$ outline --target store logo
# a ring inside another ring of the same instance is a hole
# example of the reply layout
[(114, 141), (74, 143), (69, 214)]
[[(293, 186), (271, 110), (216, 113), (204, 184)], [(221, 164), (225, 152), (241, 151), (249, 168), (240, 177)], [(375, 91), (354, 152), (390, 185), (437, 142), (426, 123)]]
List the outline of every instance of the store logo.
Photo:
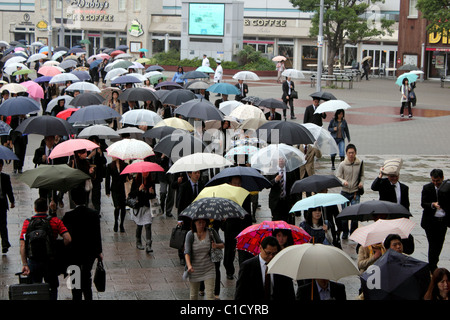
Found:
[(131, 25), (128, 31), (131, 36), (138, 37), (142, 35), (144, 33), (142, 25), (137, 19), (134, 19), (131, 23)]
[(450, 44), (449, 40), (448, 39), (448, 32), (446, 31), (442, 32), (444, 33), (438, 32), (430, 32), (429, 35), (429, 43), (432, 44), (436, 44), (441, 42), (443, 44)]
[(36, 25), (36, 26), (39, 30), (44, 31), (48, 29), (48, 22), (45, 20), (40, 20)]

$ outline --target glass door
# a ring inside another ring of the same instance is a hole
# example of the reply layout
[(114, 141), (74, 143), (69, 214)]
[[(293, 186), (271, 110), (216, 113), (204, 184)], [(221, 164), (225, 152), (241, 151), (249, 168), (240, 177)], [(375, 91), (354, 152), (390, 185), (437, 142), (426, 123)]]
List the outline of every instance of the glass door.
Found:
[(88, 56), (90, 56), (99, 53), (100, 45), (100, 35), (95, 34), (88, 34), (88, 38), (90, 43), (89, 45), (88, 52)]

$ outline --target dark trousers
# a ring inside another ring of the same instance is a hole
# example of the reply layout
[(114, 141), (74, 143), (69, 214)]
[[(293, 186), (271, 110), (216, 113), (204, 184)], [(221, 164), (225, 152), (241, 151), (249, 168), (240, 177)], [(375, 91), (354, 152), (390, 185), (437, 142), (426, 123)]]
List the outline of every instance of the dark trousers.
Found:
[(225, 234), (225, 238), (224, 257), (223, 264), (225, 268), (227, 276), (228, 275), (234, 275), (235, 272), (234, 261), (236, 253), (236, 245), (237, 241), (235, 237), (240, 233), (236, 231), (234, 232), (228, 232)]
[(14, 143), (14, 151), (17, 156), (20, 160), (14, 160), (14, 164), (13, 166), (14, 170), (22, 170), (26, 153), (27, 143), (28, 141), (26, 136), (17, 136), (14, 140), (13, 145)]
[(284, 199), (280, 199), (277, 204), (275, 208), (271, 208), (272, 217), (272, 221), (277, 221), (281, 220), (286, 222), (290, 224), (295, 224), (295, 216), (289, 212), (292, 206), (288, 200)]
[(44, 282), (49, 284), (50, 288), (50, 296), (52, 300), (57, 300), (59, 282), (58, 278), (58, 274), (55, 261), (39, 261), (32, 259), (28, 259), (28, 264), (30, 271), (30, 276), (33, 283), (42, 283), (43, 279)]
[(428, 249), (428, 260), (431, 273), (436, 269), (439, 261), (439, 257), (443, 247), (447, 230), (447, 227), (444, 221), (441, 221), (437, 218), (433, 218), (432, 222), (424, 229), (426, 234), (429, 246)]
[(76, 265), (80, 268), (81, 273), (80, 288), (78, 289), (72, 289), (72, 300), (81, 301), (83, 296), (85, 300), (89, 300), (89, 301), (93, 300), (92, 285), (92, 277), (91, 272), (95, 259), (96, 258), (87, 258), (86, 261)]
[[(344, 234), (350, 234), (354, 232), (358, 227), (358, 221), (356, 220), (350, 220), (351, 222), (350, 227), (350, 231), (349, 229), (348, 220), (342, 220), (341, 229)], [(360, 196), (353, 193), (349, 193), (342, 191), (341, 190), (341, 194), (349, 200), (349, 203), (343, 205), (342, 208), (344, 208), (348, 205), (354, 205), (360, 203)]]
[(1, 242), (2, 248), (9, 248), (10, 246), (8, 234), (7, 225), (7, 212), (6, 208), (2, 208), (0, 211), (0, 230)]
[(93, 187), (91, 191), (91, 196), (92, 202), (94, 209), (98, 211), (100, 214), (101, 208), (101, 190), (102, 186), (101, 185), (102, 181), (101, 180), (99, 181), (93, 181)]
[(408, 115), (412, 115), (411, 102), (409, 101), (405, 102), (402, 102), (401, 108), (400, 110), (400, 114), (404, 114), (404, 109), (407, 108), (408, 110)]
[[(286, 99), (288, 100), (283, 100), (284, 103), (290, 107), (291, 118), (295, 116), (294, 111), (294, 105), (293, 100), (295, 99)], [(285, 119), (286, 117), (286, 113), (287, 113), (286, 109), (283, 109), (283, 115)]]

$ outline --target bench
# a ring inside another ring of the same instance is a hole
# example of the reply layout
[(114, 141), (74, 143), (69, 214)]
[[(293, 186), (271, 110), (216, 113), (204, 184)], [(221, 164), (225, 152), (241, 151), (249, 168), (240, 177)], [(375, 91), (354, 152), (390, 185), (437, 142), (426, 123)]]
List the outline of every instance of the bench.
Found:
[[(321, 81), (325, 82), (330, 81), (334, 83), (337, 87), (338, 82), (342, 83), (341, 84), (341, 88), (343, 88), (343, 83), (348, 81), (349, 85), (349, 89), (353, 89), (353, 77), (352, 75), (341, 73), (343, 74), (336, 74), (330, 75), (326, 74), (321, 76)], [(316, 77), (318, 77), (314, 74), (312, 74), (310, 79), (311, 81), (310, 85), (313, 87), (316, 85)]]
[(352, 89), (353, 87), (353, 76), (345, 75), (346, 74), (341, 74), (336, 76), (336, 82), (341, 82), (341, 88), (343, 88), (343, 84), (344, 82), (348, 82), (349, 86), (348, 85), (348, 89)]
[(446, 76), (448, 77), (441, 77), (441, 87), (444, 88), (445, 81), (446, 82), (450, 82), (450, 76)]
[[(336, 75), (330, 75), (326, 74), (321, 76), (321, 81), (329, 81), (336, 82)], [(316, 79), (317, 75), (311, 75), (311, 87), (314, 87), (316, 83)]]

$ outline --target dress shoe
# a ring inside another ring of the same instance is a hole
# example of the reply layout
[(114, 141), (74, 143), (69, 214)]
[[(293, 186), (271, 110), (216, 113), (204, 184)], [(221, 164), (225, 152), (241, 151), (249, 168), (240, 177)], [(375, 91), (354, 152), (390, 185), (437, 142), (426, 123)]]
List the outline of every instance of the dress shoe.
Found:
[(291, 116), (291, 120), (293, 120), (298, 119), (294, 116)]

